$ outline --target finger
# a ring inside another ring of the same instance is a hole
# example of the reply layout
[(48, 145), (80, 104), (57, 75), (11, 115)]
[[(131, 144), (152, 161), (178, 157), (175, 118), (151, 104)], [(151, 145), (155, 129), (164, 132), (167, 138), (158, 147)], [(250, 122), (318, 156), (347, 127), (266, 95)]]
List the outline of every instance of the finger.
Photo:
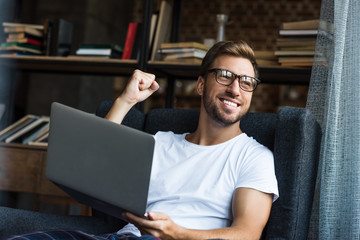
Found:
[(135, 70), (133, 74), (133, 78), (137, 79), (139, 90), (144, 90), (148, 88), (152, 85), (155, 80), (155, 75), (150, 73), (143, 72), (137, 69), (138, 70)]
[(153, 81), (150, 87), (151, 90), (155, 91), (159, 89), (159, 84), (155, 81)]
[(128, 212), (125, 215), (127, 220), (135, 225), (140, 226), (143, 228), (150, 227), (151, 227), (151, 225), (152, 221), (138, 216)]
[(138, 84), (139, 90), (143, 90), (152, 89), (153, 87), (154, 85), (154, 87), (158, 86), (158, 84), (155, 80), (155, 76), (153, 77), (141, 77), (143, 78), (139, 79)]
[(149, 219), (154, 221), (159, 220), (165, 220), (169, 219), (168, 215), (164, 213), (154, 212), (148, 212), (148, 215)]

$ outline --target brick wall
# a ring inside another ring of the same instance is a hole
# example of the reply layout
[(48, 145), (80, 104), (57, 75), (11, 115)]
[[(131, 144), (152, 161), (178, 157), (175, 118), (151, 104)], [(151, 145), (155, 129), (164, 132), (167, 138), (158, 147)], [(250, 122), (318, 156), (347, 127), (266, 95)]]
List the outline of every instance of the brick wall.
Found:
[[(217, 32), (216, 14), (221, 13), (229, 15), (229, 21), (226, 26), (225, 33), (227, 40), (237, 40), (241, 39), (246, 41), (256, 50), (275, 50), (275, 44), (278, 33), (279, 27), (282, 22), (319, 18), (321, 4), (321, 0), (236, 0), (238, 1), (230, 0), (182, 0), (181, 11), (179, 41), (197, 41), (201, 42), (206, 38), (216, 38)], [(283, 86), (263, 84), (255, 92), (253, 98), (251, 111), (274, 112), (282, 105), (305, 106), (307, 87), (303, 86), (295, 88), (301, 98), (286, 102), (281, 98), (289, 88)], [(143, 2), (142, 0), (137, 0), (135, 10), (135, 16), (140, 16)], [(160, 0), (154, 0), (154, 11), (160, 6)], [(141, 21), (141, 18), (137, 17), (137, 21)]]

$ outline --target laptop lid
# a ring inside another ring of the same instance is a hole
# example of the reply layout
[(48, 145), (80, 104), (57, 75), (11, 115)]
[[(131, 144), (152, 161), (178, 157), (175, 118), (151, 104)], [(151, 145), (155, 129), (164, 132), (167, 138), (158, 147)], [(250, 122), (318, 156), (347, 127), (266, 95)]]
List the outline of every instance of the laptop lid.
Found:
[(49, 140), (47, 154), (46, 176), (76, 200), (108, 214), (121, 218), (121, 213), (125, 210), (143, 217), (146, 213), (147, 201), (153, 153), (155, 140), (153, 136), (144, 132), (124, 126), (82, 111), (54, 102), (51, 107)]

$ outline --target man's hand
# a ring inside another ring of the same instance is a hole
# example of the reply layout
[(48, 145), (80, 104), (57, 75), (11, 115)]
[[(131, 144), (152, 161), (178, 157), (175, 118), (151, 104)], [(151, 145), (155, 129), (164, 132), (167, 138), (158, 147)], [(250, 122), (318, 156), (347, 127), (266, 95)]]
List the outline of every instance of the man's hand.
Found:
[(175, 224), (169, 216), (164, 213), (148, 212), (148, 219), (141, 218), (130, 213), (126, 213), (122, 216), (131, 223), (132, 223), (145, 235), (151, 235), (163, 239), (184, 239), (188, 240), (193, 239), (244, 239), (259, 239), (269, 217), (272, 203), (272, 194), (264, 193), (254, 189), (246, 188), (237, 188), (233, 197), (233, 217), (234, 217), (232, 225), (229, 227), (207, 230), (188, 229)]
[(143, 72), (139, 70), (135, 70), (133, 74), (129, 80), (127, 85), (124, 91), (121, 95), (120, 97), (128, 103), (132, 105), (134, 105), (139, 102), (143, 101), (156, 91), (159, 87), (158, 83), (155, 80), (155, 75), (149, 73)]
[(123, 213), (123, 217), (133, 224), (140, 230), (143, 235), (151, 235), (163, 239), (163, 240), (168, 239), (175, 239), (180, 237), (181, 231), (185, 229), (175, 224), (167, 214), (163, 213), (152, 212), (148, 212), (148, 219), (142, 218), (130, 213)]
[(139, 70), (135, 70), (128, 82), (124, 90), (121, 95), (117, 98), (112, 107), (108, 113), (105, 118), (109, 120), (120, 124), (127, 113), (136, 103), (143, 101), (156, 91), (159, 87), (159, 84), (155, 80), (155, 75), (148, 73), (143, 72)]

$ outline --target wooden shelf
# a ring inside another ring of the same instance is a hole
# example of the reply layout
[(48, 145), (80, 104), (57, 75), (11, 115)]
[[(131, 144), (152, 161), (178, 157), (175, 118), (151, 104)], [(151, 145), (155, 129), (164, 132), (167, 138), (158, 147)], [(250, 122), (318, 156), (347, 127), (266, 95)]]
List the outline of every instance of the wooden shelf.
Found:
[(18, 70), (25, 71), (55, 73), (63, 73), (67, 74), (72, 73), (84, 74), (111, 75), (130, 75), (134, 69), (138, 68), (138, 60), (129, 60), (113, 59), (93, 57), (67, 57), (33, 56), (22, 56), (2, 55), (0, 58), (0, 65)]
[[(134, 60), (109, 59), (105, 58), (89, 57), (60, 57), (38, 56), (22, 56), (2, 55), (0, 58), (0, 65), (13, 68), (17, 70), (38, 72), (92, 74), (105, 75), (131, 75), (134, 69), (138, 68), (138, 61)], [(276, 66), (259, 66), (260, 78), (262, 83), (271, 84), (305, 85), (309, 84), (311, 72), (311, 68), (295, 68)], [(150, 61), (148, 64), (148, 71), (153, 73), (158, 76), (169, 77), (175, 79), (189, 79), (196, 80), (200, 69), (200, 64), (170, 62), (166, 63), (161, 61)]]

